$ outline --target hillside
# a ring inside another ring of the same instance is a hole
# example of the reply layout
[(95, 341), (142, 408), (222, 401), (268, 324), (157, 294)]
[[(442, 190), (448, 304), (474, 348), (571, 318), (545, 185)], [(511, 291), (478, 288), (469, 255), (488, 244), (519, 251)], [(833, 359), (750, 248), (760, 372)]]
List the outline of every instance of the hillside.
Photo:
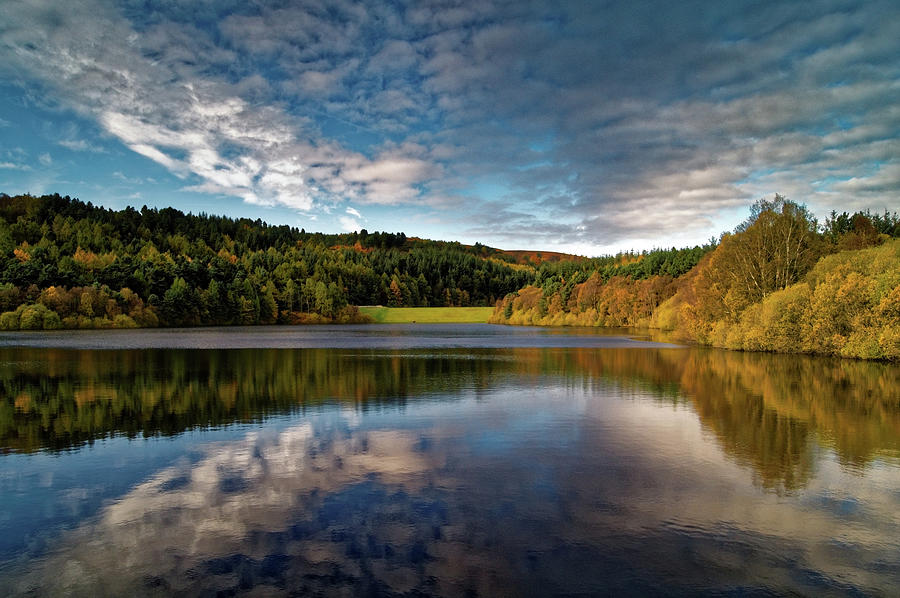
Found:
[(900, 218), (895, 214), (831, 214), (822, 227), (804, 207), (777, 196), (773, 202), (762, 200), (753, 207), (750, 217), (732, 234), (723, 235), (718, 245), (692, 255), (698, 259), (689, 269), (669, 272), (659, 266), (647, 267), (654, 257), (644, 257), (614, 271), (599, 267), (569, 270), (565, 276), (530, 285), (500, 300), (490, 321), (503, 324), (650, 327), (673, 331), (684, 340), (733, 349), (812, 353), (871, 359), (900, 359), (900, 238)]
[(350, 321), (359, 319), (355, 305), (422, 306), (491, 306), (501, 297), (531, 282), (535, 273), (492, 258), (497, 249), (407, 238), (404, 233), (366, 232), (330, 235), (243, 219), (185, 214), (173, 208), (111, 210), (59, 195), (0, 197), (0, 327), (7, 329), (254, 324)]
[(579, 262), (588, 259), (582, 256), (550, 251), (530, 250), (500, 250), (500, 255), (511, 259), (514, 263), (538, 266), (543, 263), (564, 262)]

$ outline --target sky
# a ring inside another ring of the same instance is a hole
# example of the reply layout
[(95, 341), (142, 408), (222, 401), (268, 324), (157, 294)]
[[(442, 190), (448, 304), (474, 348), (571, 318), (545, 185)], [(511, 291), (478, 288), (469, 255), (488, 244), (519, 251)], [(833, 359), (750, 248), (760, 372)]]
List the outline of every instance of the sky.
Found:
[(165, 0), (1, 0), (0, 15), (0, 192), (67, 195), (116, 209), (144, 205), (251, 218), (323, 232), (377, 230), (512, 249), (544, 249), (591, 255), (703, 243), (745, 220), (753, 201), (779, 193), (808, 206), (822, 221), (830, 211), (900, 210), (900, 4), (894, 0), (737, 1), (530, 1)]

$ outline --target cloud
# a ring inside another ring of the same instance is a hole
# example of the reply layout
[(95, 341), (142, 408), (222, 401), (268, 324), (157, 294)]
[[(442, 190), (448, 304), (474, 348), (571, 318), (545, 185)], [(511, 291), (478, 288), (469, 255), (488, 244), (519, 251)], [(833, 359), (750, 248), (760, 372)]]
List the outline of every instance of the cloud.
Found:
[(895, 191), (900, 185), (900, 162), (896, 162), (879, 167), (870, 176), (864, 177), (854, 177), (834, 184), (833, 188), (837, 191), (856, 193), (879, 193)]
[(352, 207), (347, 207), (345, 211), (348, 214), (357, 218), (361, 218), (361, 215), (359, 211)]
[[(396, 203), (415, 200), (424, 181), (414, 175), (430, 172), (426, 166), (392, 169), (382, 161), (373, 164), (364, 155), (320, 136), (301, 119), (294, 119), (278, 105), (252, 105), (236, 94), (244, 87), (230, 85), (224, 72), (208, 74), (235, 59), (234, 50), (217, 47), (208, 33), (163, 19), (137, 32), (135, 25), (110, 10), (105, 3), (87, 1), (54, 8), (18, 3), (7, 8), (9, 25), (2, 31), (2, 49), (16, 60), (7, 67), (64, 92), (71, 107), (96, 119), (102, 128), (134, 151), (154, 161), (188, 181), (187, 190), (236, 196), (254, 204), (286, 206), (300, 210), (312, 210), (317, 201), (332, 203), (352, 196), (358, 202)], [(317, 97), (339, 87), (338, 70), (352, 70), (352, 60), (335, 71), (309, 70), (298, 75), (296, 81), (305, 94)], [(73, 149), (83, 147), (76, 141), (60, 142)], [(89, 20), (81, 16), (88, 13), (97, 17)]]
[(338, 220), (340, 224), (342, 231), (347, 232), (352, 232), (360, 230), (362, 228), (359, 222), (355, 219), (350, 217), (344, 216), (340, 216)]
[(91, 143), (83, 139), (64, 139), (57, 142), (57, 144), (72, 151), (102, 153), (106, 153), (105, 149), (97, 145)]
[(61, 125), (58, 123), (47, 123), (44, 128), (44, 132), (45, 136), (54, 140), (56, 145), (63, 147), (74, 152), (107, 153), (107, 149), (87, 138), (90, 134), (81, 126), (71, 121)]
[(53, 161), (51, 155), (48, 153), (43, 153), (38, 156), (38, 160), (42, 166), (50, 166)]
[(0, 169), (13, 170), (30, 171), (31, 167), (27, 165), (19, 164), (11, 162), (0, 162)]
[[(127, 146), (182, 178), (189, 191), (239, 197), (252, 204), (288, 206), (312, 215), (342, 203), (412, 206), (427, 216), (454, 206), (454, 231), (484, 234), (489, 239), (603, 246), (671, 235), (706, 240), (722, 216), (762, 195), (783, 192), (816, 210), (896, 203), (900, 110), (894, 100), (900, 90), (897, 63), (900, 46), (894, 27), (900, 8), (890, 1), (827, 0), (815, 3), (762, 2), (749, 12), (731, 3), (678, 2), (631, 2), (539, 4), (495, 1), (407, 6), (385, 2), (337, 2), (159, 5), (153, 12), (98, 0), (78, 0), (60, 5), (11, 1), (0, 7), (0, 50), (8, 78), (40, 86)], [(90, 141), (72, 134), (58, 143), (69, 149), (90, 151)]]

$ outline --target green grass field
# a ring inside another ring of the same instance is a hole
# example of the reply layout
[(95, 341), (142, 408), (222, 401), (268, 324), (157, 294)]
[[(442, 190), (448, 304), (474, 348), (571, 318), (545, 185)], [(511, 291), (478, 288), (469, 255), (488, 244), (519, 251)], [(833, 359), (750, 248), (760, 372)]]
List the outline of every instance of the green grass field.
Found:
[(486, 323), (493, 310), (493, 307), (430, 307), (408, 308), (370, 307), (359, 307), (360, 313), (372, 317), (375, 323)]

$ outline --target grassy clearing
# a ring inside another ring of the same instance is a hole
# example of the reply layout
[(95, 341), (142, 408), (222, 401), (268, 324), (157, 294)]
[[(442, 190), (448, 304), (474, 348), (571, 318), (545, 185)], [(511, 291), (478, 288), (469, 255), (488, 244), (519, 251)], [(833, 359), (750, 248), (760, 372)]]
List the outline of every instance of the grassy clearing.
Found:
[(492, 312), (493, 307), (429, 307), (407, 308), (371, 307), (359, 307), (360, 313), (371, 317), (375, 323), (486, 323)]

